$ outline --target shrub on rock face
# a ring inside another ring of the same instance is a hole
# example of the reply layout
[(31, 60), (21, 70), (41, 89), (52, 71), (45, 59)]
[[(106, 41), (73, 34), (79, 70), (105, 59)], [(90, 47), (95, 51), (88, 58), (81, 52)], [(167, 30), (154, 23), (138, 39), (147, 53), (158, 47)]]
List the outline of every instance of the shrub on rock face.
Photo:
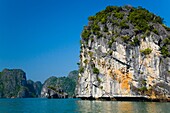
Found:
[(95, 66), (93, 69), (93, 73), (95, 74), (99, 74), (99, 68), (98, 70)]
[(85, 29), (82, 33), (82, 35), (81, 35), (84, 40), (88, 40), (90, 35), (90, 31), (86, 30)]
[(141, 53), (145, 55), (149, 55), (152, 51), (152, 49), (148, 48), (145, 49), (140, 51)]
[(161, 54), (165, 57), (166, 57), (170, 56), (170, 52), (168, 51), (168, 47), (164, 46), (161, 48)]
[(139, 41), (138, 37), (135, 37), (131, 43), (130, 44), (134, 46), (136, 46), (140, 45), (140, 41)]
[(153, 29), (153, 32), (158, 35), (158, 30), (157, 29)]
[(79, 70), (80, 73), (83, 73), (84, 72), (84, 68), (82, 67), (80, 67)]
[(163, 45), (160, 49), (161, 53), (163, 57), (170, 57), (170, 53), (168, 47), (170, 44), (170, 36), (169, 36), (163, 40)]

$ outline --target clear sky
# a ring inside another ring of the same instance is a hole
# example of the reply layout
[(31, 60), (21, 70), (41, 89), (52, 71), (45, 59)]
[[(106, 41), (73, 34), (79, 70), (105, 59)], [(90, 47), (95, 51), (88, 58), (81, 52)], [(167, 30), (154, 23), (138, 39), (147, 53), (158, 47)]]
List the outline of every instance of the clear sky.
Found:
[(4, 69), (4, 68), (17, 69), (19, 68), (24, 70), (27, 75), (27, 79), (31, 79), (35, 81), (39, 80), (43, 82), (46, 79), (51, 76), (67, 76), (69, 72), (73, 70), (78, 69), (77, 62), (79, 62), (79, 53), (80, 49), (79, 45), (80, 35), (84, 25), (87, 25), (88, 21), (88, 16), (93, 15), (99, 11), (105, 9), (106, 6), (111, 5), (121, 6), (124, 5), (141, 6), (158, 15), (164, 18), (166, 25), (170, 26), (170, 0), (107, 0), (0, 0), (0, 71)]

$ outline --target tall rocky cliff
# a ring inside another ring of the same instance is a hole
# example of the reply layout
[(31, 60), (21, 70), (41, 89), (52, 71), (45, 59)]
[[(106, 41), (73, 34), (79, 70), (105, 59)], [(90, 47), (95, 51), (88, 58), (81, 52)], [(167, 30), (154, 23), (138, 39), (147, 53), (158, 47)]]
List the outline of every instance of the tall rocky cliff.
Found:
[(108, 97), (124, 96), (130, 97), (145, 96), (152, 99), (159, 98), (168, 98), (170, 95), (170, 28), (166, 27), (163, 23), (163, 19), (156, 15), (141, 7), (136, 8), (129, 6), (118, 7), (114, 6), (109, 6), (104, 10), (99, 12), (94, 16), (90, 16), (88, 25), (84, 27), (84, 29), (82, 33), (80, 57), (79, 72), (78, 84), (76, 89), (77, 93), (77, 97), (91, 97), (95, 98)]
[(22, 98), (35, 97), (39, 97), (40, 95), (41, 88), (42, 86), (41, 82), (36, 82), (34, 83), (33, 81), (29, 80), (27, 82), (26, 76), (26, 74), (23, 70), (19, 69), (5, 69), (1, 72), (0, 73), (0, 98)]

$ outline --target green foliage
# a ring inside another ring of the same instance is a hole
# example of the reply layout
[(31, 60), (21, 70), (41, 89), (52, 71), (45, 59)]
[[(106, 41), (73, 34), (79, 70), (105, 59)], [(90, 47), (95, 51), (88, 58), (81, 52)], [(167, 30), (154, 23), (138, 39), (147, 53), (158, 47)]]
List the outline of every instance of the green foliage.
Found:
[(144, 79), (143, 78), (141, 82), (144, 87), (146, 84), (146, 80)]
[(93, 24), (92, 28), (93, 32), (97, 32), (101, 29), (100, 28), (97, 24)]
[(124, 42), (126, 42), (131, 38), (128, 36), (124, 36), (120, 37), (122, 38)]
[(90, 57), (91, 59), (93, 55), (93, 54), (92, 50), (91, 52), (90, 50), (88, 53)]
[(121, 7), (113, 6), (107, 6), (105, 10), (105, 12), (119, 12), (121, 9)]
[[(93, 33), (98, 36), (96, 37), (98, 38), (102, 37), (103, 34), (100, 32), (100, 28), (99, 23), (103, 24), (104, 26), (103, 32), (108, 32), (108, 29), (106, 23), (111, 21), (113, 24), (114, 25), (120, 26), (121, 29), (129, 29), (128, 21), (129, 22), (131, 22), (134, 26), (136, 30), (135, 32), (136, 34), (140, 33), (144, 33), (147, 36), (149, 36), (151, 31), (152, 31), (157, 34), (158, 34), (158, 30), (153, 28), (153, 26), (150, 26), (149, 23), (158, 23), (162, 24), (163, 23), (163, 19), (161, 17), (157, 16), (145, 9), (141, 7), (135, 8), (128, 6), (121, 7), (113, 6), (107, 6), (106, 9), (99, 12), (94, 16), (89, 16), (88, 20), (91, 21), (92, 21), (89, 27), (91, 29), (84, 29), (82, 33), (82, 38), (86, 41), (88, 41), (91, 33)], [(128, 18), (124, 17), (125, 14), (122, 9), (125, 8), (128, 10), (130, 10)], [(131, 38), (129, 37), (124, 36), (123, 38), (122, 36), (123, 41), (126, 42)], [(137, 42), (138, 44), (138, 40), (135, 40), (131, 42), (132, 45), (136, 45)], [(109, 18), (112, 14), (115, 18)], [(164, 25), (164, 26), (167, 30), (169, 28)], [(111, 43), (108, 45), (111, 45), (112, 42), (108, 42)], [(170, 28), (169, 29), (170, 31)]]
[(169, 45), (170, 43), (170, 36), (169, 36), (163, 40), (163, 42), (165, 45)]
[(152, 49), (148, 48), (145, 49), (140, 51), (141, 53), (145, 55), (149, 55), (152, 51)]
[(97, 76), (97, 81), (100, 83), (103, 81)]
[(113, 42), (115, 42), (115, 37), (112, 37), (110, 41), (108, 43), (109, 47), (111, 48)]
[(108, 32), (108, 29), (106, 25), (105, 26), (103, 30), (104, 32)]
[(102, 24), (105, 24), (106, 22), (106, 18), (102, 18), (101, 21)]
[(164, 28), (168, 31), (170, 31), (170, 28), (165, 25), (166, 24), (162, 24)]
[(111, 48), (113, 42), (110, 40), (108, 43), (109, 47)]
[(148, 36), (150, 35), (150, 31), (148, 30), (146, 30), (145, 35)]
[(147, 87), (143, 86), (144, 87), (138, 88), (139, 91), (144, 92), (148, 90)]
[(113, 51), (111, 49), (109, 52), (109, 55), (112, 55)]
[(120, 27), (123, 29), (129, 29), (129, 25), (127, 25), (125, 20), (124, 20), (120, 22)]
[(169, 36), (163, 40), (163, 44), (164, 44), (160, 49), (161, 53), (163, 57), (170, 57), (170, 53), (168, 49), (168, 45), (170, 45), (170, 36)]
[(140, 41), (139, 41), (138, 37), (135, 37), (131, 43), (130, 44), (134, 46), (136, 46), (140, 45)]
[(85, 58), (84, 63), (87, 64), (88, 62), (87, 58), (86, 60)]
[(159, 16), (154, 15), (154, 17), (153, 22), (163, 24), (163, 18), (162, 18)]
[(114, 16), (119, 19), (123, 19), (124, 15), (124, 14), (120, 12), (116, 12)]
[(156, 30), (154, 27), (153, 32), (158, 35), (159, 34), (157, 28)]
[(84, 29), (81, 35), (83, 39), (87, 41), (88, 40), (90, 35), (90, 31), (85, 29), (85, 31)]
[(93, 73), (95, 74), (99, 74), (99, 68), (98, 70), (95, 66), (93, 69)]
[[(70, 97), (74, 96), (75, 91), (76, 83), (77, 80), (74, 80), (78, 78), (78, 72), (74, 72), (76, 73), (73, 73), (73, 75), (66, 77), (58, 77), (58, 78), (53, 76), (53, 77), (48, 78), (44, 83), (47, 87), (48, 86), (49, 89), (51, 89), (57, 93), (62, 93), (66, 92), (69, 96)], [(65, 91), (63, 92), (59, 91), (61, 90)]]
[(168, 51), (168, 47), (164, 46), (161, 48), (161, 54), (165, 57), (166, 57), (170, 56), (170, 52)]
[[(123, 18), (123, 14), (119, 12), (121, 9), (121, 7), (112, 6), (108, 6), (107, 8), (106, 6), (106, 9), (101, 11), (97, 13), (96, 14), (95, 16), (91, 16), (87, 19), (90, 21), (94, 21), (93, 22), (94, 25), (99, 23), (99, 22), (103, 24), (105, 24), (107, 21), (107, 17), (111, 15), (112, 12), (118, 12), (115, 14), (117, 18), (121, 18), (122, 19)], [(94, 30), (93, 27), (92, 29)]]
[(93, 21), (97, 18), (94, 16), (89, 16), (88, 19), (89, 21)]
[(35, 84), (33, 81), (31, 82), (29, 82), (30, 80), (27, 81), (25, 77), (25, 72), (20, 69), (5, 69), (1, 72), (0, 73), (0, 98), (4, 98), (19, 97), (35, 97), (35, 94), (40, 95), (40, 93), (35, 91), (39, 90), (39, 88), (37, 87), (32, 87), (36, 85)]
[(130, 14), (128, 18), (135, 26), (136, 28), (143, 32), (144, 32), (150, 29), (150, 27), (148, 25), (149, 22), (159, 23), (161, 24), (163, 23), (163, 19), (162, 19), (158, 16), (155, 15), (151, 13), (147, 10), (141, 7), (136, 8), (138, 9), (133, 10)]
[(80, 73), (83, 73), (84, 72), (84, 68), (82, 67), (80, 67), (79, 70)]
[(56, 88), (52, 86), (50, 86), (46, 87), (55, 91), (56, 89)]
[(119, 24), (118, 20), (111, 20), (114, 25), (119, 25)]
[(98, 31), (94, 33), (97, 37), (98, 39), (102, 37), (102, 34)]

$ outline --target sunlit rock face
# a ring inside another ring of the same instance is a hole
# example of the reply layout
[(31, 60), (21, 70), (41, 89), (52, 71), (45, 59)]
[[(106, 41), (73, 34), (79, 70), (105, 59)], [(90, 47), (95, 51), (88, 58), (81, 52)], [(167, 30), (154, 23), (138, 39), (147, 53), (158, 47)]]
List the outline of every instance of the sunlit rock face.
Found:
[(134, 8), (130, 6), (116, 7), (109, 6), (104, 10), (98, 13), (94, 16), (89, 17), (89, 21), (88, 25), (84, 27), (82, 34), (81, 45), (80, 57), (79, 72), (78, 84), (76, 89), (77, 97), (91, 97), (96, 98), (105, 97), (126, 96), (130, 97), (141, 96), (146, 96), (149, 98), (167, 98), (170, 94), (170, 33), (170, 29), (163, 24), (161, 18), (140, 7), (138, 8)]

